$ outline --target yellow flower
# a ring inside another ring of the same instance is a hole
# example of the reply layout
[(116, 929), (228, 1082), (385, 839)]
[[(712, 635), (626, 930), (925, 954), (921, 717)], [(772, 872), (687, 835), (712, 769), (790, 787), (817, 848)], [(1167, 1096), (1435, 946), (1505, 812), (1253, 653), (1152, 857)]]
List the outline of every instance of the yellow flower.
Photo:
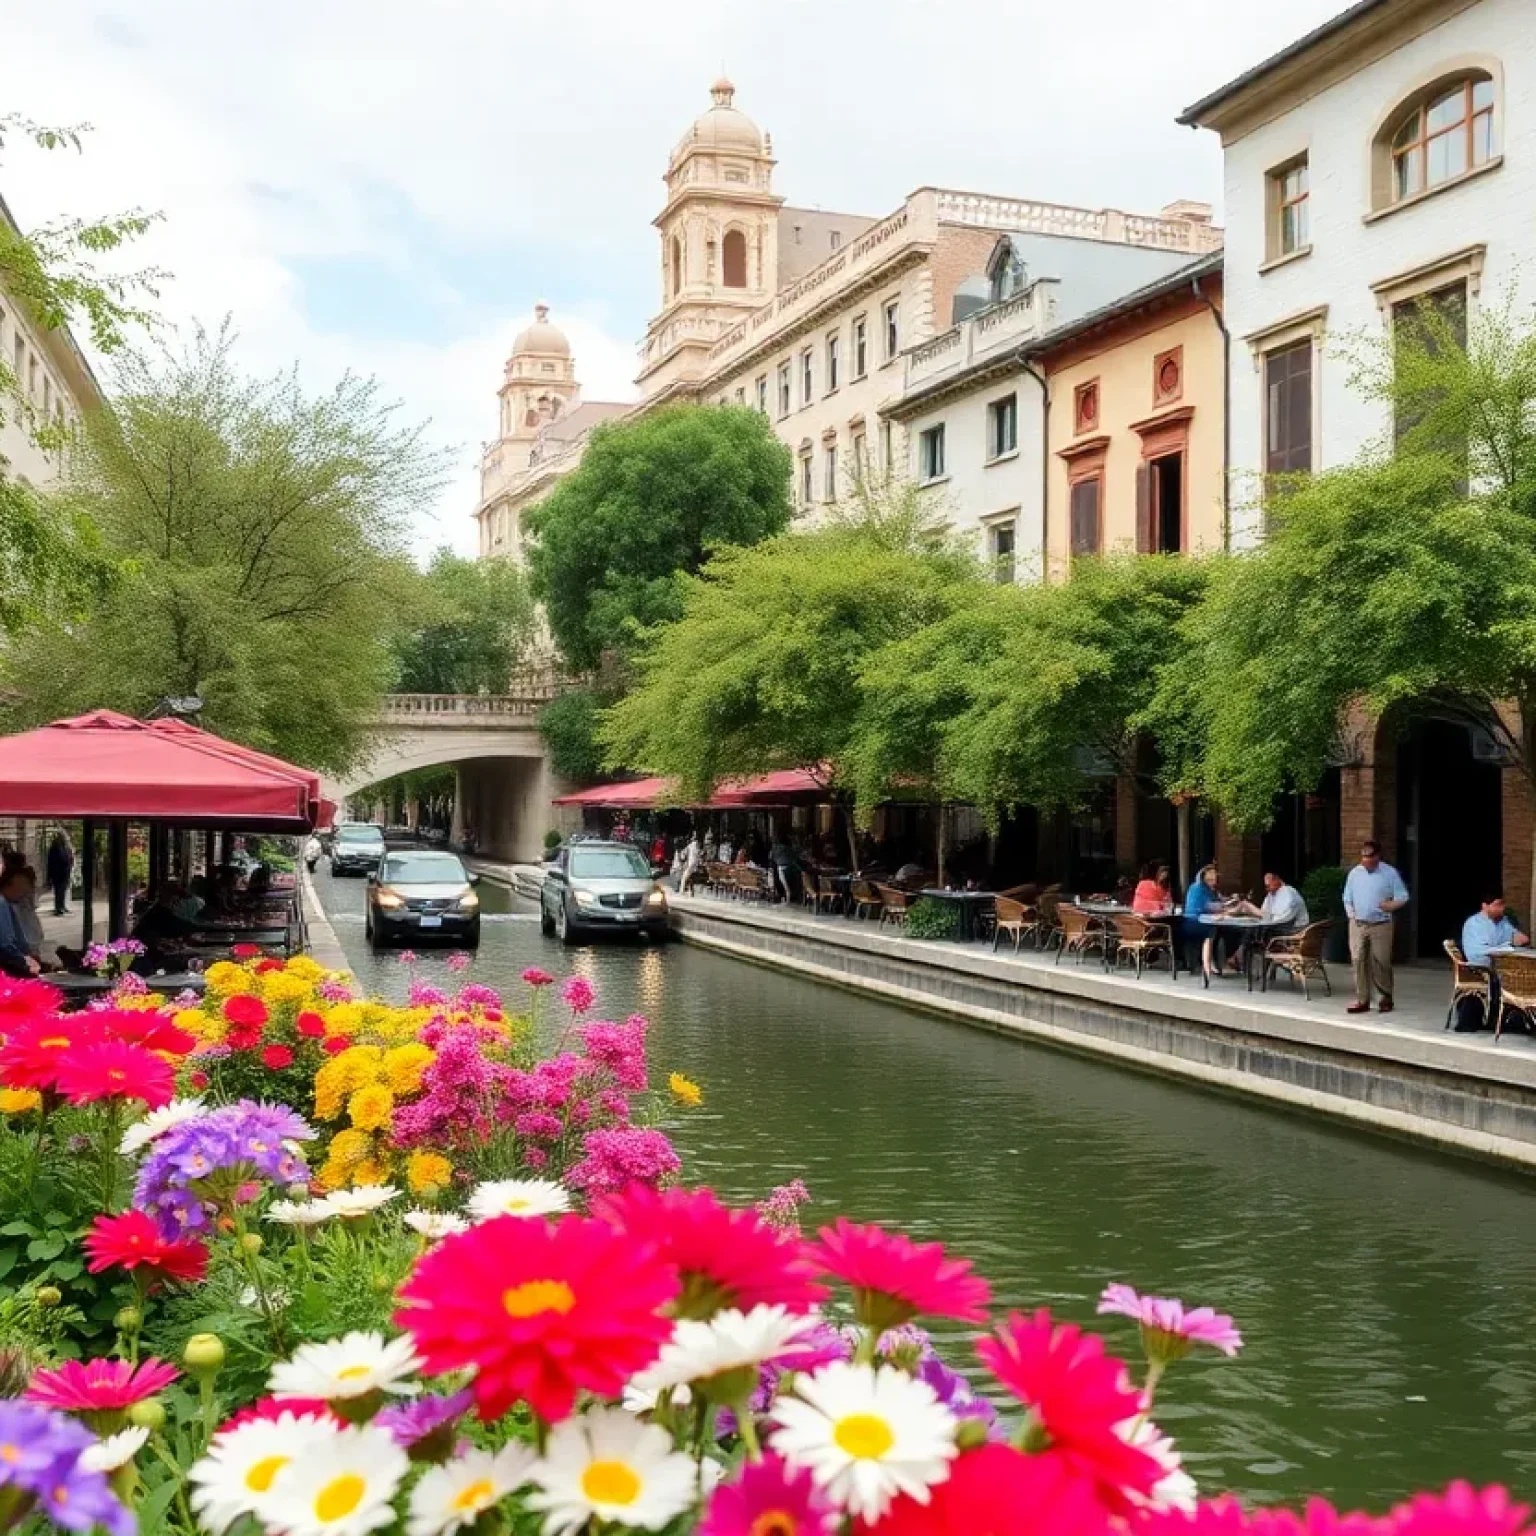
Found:
[(126, 1011), (156, 1011), (161, 1006), (163, 999), (152, 993), (115, 998), (112, 1007)]
[(351, 1172), (351, 1182), (357, 1186), (386, 1183), (389, 1179), (390, 1171), (388, 1162), (378, 1158), (371, 1158), (360, 1162)]
[(383, 1052), (380, 1047), (369, 1045), (351, 1046), (332, 1059), (337, 1071), (337, 1079), (342, 1092), (350, 1092), (376, 1081), (382, 1068)]
[(374, 1130), (386, 1128), (390, 1123), (395, 1098), (386, 1087), (376, 1084), (363, 1087), (354, 1092), (348, 1102), (348, 1112), (352, 1125), (361, 1130)]
[(333, 1036), (340, 1035), (355, 1036), (363, 1025), (363, 1009), (360, 1004), (352, 1002), (334, 1004), (324, 1014), (327, 1034)]
[(703, 1103), (703, 1093), (700, 1085), (681, 1073), (674, 1072), (669, 1075), (669, 1087), (674, 1098), (687, 1107), (697, 1107)]
[(278, 1003), (297, 1002), (307, 999), (311, 990), (311, 984), (303, 978), (282, 970), (274, 970), (264, 973), (260, 978), (260, 991), (268, 1001)]
[(414, 1194), (425, 1196), (432, 1196), (446, 1189), (452, 1177), (453, 1167), (449, 1159), (439, 1154), (419, 1149), (410, 1153), (406, 1163), (406, 1174), (409, 1187)]
[(327, 1161), (346, 1172), (363, 1160), (372, 1156), (373, 1150), (372, 1138), (365, 1131), (354, 1129), (344, 1129), (336, 1134), (329, 1145)]
[(344, 1187), (348, 1181), (348, 1169), (333, 1159), (329, 1159), (315, 1172), (315, 1180), (320, 1187), (327, 1192)]
[(9, 1115), (17, 1115), (41, 1108), (42, 1102), (41, 1094), (36, 1090), (6, 1088), (0, 1090), (0, 1112)]
[(233, 962), (220, 960), (207, 967), (205, 974), (206, 984), (210, 992), (225, 995), (252, 992), (257, 984), (254, 976), (243, 967)]
[(325, 977), (327, 973), (312, 957), (303, 954), (290, 957), (286, 962), (285, 967), (286, 973), (310, 983), (317, 982)]
[(392, 1048), (384, 1056), (382, 1066), (383, 1077), (395, 1095), (404, 1096), (417, 1092), (421, 1087), (424, 1071), (435, 1058), (435, 1052), (417, 1041)]

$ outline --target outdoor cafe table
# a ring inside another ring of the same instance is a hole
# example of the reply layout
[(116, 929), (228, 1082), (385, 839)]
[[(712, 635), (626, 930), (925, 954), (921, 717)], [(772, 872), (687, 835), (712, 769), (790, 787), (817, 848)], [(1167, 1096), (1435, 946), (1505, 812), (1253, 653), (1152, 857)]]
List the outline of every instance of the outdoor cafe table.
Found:
[[(116, 983), (115, 979), (92, 974), (62, 973), (44, 973), (40, 979), (62, 992), (68, 1005), (78, 1007), (90, 999), (110, 992)], [(207, 984), (202, 973), (179, 971), (152, 975), (142, 978), (149, 989), (157, 994), (174, 996), (186, 991), (202, 994)]]
[[(1250, 993), (1254, 990), (1253, 961), (1255, 954), (1262, 955), (1269, 938), (1291, 931), (1289, 924), (1270, 921), (1263, 918), (1213, 915), (1203, 916), (1198, 920), (1200, 925), (1232, 930), (1240, 935), (1243, 966), (1247, 982), (1247, 989)], [(1204, 951), (1202, 945), (1202, 973), (1205, 986), (1209, 986), (1211, 970), (1204, 960)], [(1267, 991), (1267, 977), (1261, 965), (1261, 990)]]
[(924, 898), (947, 903), (958, 912), (958, 926), (957, 937), (960, 942), (973, 942), (977, 937), (977, 921), (982, 912), (995, 908), (995, 896), (993, 892), (971, 891), (955, 891), (938, 888), (925, 888), (918, 893)]
[[(1181, 909), (1176, 907), (1165, 913), (1144, 913), (1135, 911), (1133, 907), (1114, 902), (1081, 901), (1074, 904), (1083, 912), (1111, 923), (1114, 918), (1132, 916), (1139, 917), (1150, 923), (1166, 923), (1170, 930), (1170, 979), (1177, 979), (1180, 943)], [(1103, 950), (1105, 967), (1109, 967), (1109, 948), (1107, 942)]]
[(263, 926), (211, 925), (202, 927), (181, 941), (191, 948), (230, 948), (237, 944), (251, 944), (266, 948), (281, 948), (286, 952), (289, 946), (290, 929), (285, 925)]

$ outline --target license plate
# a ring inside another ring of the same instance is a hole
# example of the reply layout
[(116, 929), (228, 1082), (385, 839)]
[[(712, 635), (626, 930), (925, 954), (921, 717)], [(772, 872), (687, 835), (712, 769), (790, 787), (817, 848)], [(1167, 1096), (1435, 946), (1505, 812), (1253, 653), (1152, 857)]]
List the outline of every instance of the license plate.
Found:
[(441, 928), (443, 920), (442, 917), (437, 915), (421, 915), (419, 922), (420, 927), (424, 929), (429, 928)]

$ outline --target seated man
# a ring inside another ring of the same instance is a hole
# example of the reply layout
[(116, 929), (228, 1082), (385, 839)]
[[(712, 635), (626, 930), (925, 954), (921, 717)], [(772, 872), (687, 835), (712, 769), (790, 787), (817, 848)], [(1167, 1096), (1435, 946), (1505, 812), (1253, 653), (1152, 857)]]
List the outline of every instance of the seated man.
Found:
[(1266, 895), (1257, 915), (1284, 933), (1297, 932), (1310, 924), (1310, 916), (1304, 900), (1299, 892), (1275, 873), (1266, 873), (1263, 878)]
[(173, 882), (161, 882), (154, 902), (144, 913), (133, 927), (132, 936), (146, 945), (146, 953), (135, 961), (133, 968), (141, 974), (153, 974), (156, 970), (169, 968), (180, 960), (185, 947), (176, 942), (197, 931), (197, 924), (177, 915), (175, 907), (182, 894), (180, 887)]
[(1493, 970), (1492, 948), (1508, 946), (1523, 947), (1529, 945), (1529, 937), (1517, 929), (1507, 914), (1502, 893), (1495, 893), (1484, 900), (1479, 910), (1465, 921), (1462, 932), (1462, 950), (1468, 963), (1486, 969), (1489, 974), (1489, 1001), (1485, 1016), (1475, 1012), (1475, 999), (1463, 997), (1457, 1011), (1456, 1026), (1457, 1032), (1470, 1032), (1482, 1027), (1490, 1027), (1498, 1006), (1500, 993), (1498, 977)]
[(28, 892), (25, 875), (21, 866), (13, 864), (0, 873), (0, 974), (20, 978), (38, 975), (42, 969), (39, 959), (28, 951), (27, 940), (13, 903), (24, 900)]

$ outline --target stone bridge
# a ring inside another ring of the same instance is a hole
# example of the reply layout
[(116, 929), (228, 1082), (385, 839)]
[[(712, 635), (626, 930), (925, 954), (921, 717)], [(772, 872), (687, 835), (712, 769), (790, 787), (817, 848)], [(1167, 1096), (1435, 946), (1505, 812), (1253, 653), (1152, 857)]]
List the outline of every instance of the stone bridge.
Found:
[(502, 695), (436, 694), (387, 695), (375, 720), (375, 746), (368, 759), (349, 775), (326, 782), (324, 793), (342, 807), (368, 785), (409, 772), (449, 765), (456, 770), (455, 839), (472, 826), (480, 849), (489, 856), (518, 861), (535, 860), (542, 851), (543, 834), (555, 817), (549, 801), (567, 787), (550, 773), (538, 724), (539, 711), (558, 690), (558, 682), (548, 675), (515, 680), (512, 692)]

